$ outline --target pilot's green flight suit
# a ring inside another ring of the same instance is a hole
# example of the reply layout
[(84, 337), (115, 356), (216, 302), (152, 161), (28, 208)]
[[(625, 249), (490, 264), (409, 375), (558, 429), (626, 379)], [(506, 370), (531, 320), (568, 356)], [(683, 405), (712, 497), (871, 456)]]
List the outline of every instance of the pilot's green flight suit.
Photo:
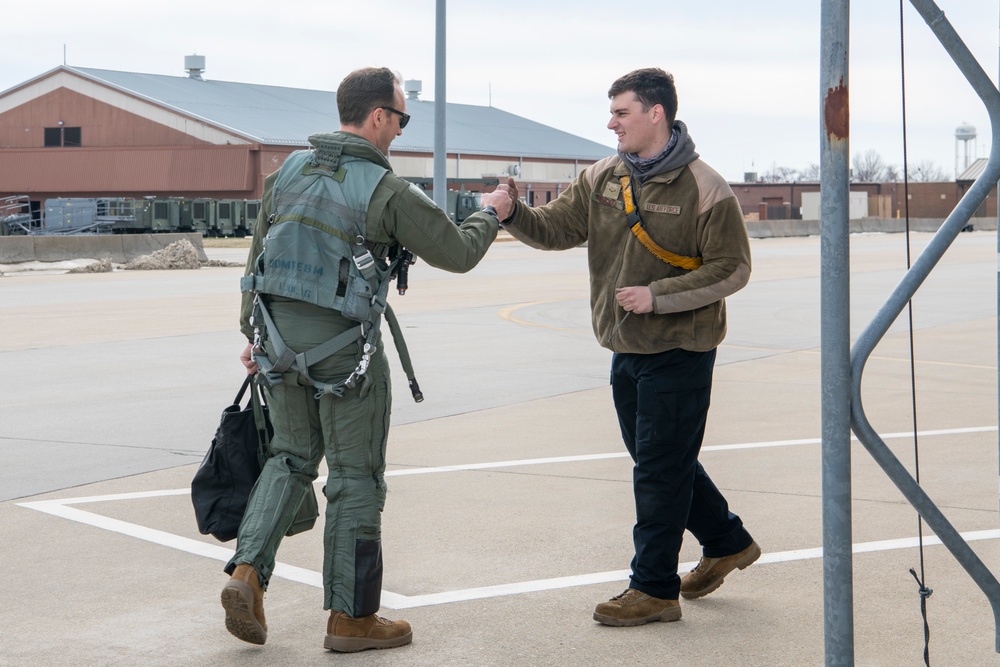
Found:
[[(384, 475), (391, 402), (390, 371), (380, 338), (366, 372), (353, 388), (342, 386), (336, 391), (322, 391), (318, 386), (339, 384), (358, 367), (362, 339), (308, 368), (308, 377), (294, 368), (282, 373), (279, 381), (266, 389), (274, 431), (272, 453), (253, 492), (239, 532), (236, 552), (225, 568), (230, 574), (240, 562), (254, 566), (265, 589), (274, 567), (276, 551), (317, 476), (320, 461), (325, 455), (329, 471), (324, 490), (327, 500), (323, 575), (326, 607), (357, 618), (377, 612), (380, 602), (382, 565), (380, 525), (386, 490)], [(309, 137), (317, 156), (332, 159), (350, 207), (363, 213), (363, 236), (381, 265), (383, 251), (398, 243), (434, 267), (454, 272), (469, 272), (482, 258), (497, 234), (497, 219), (486, 213), (473, 214), (458, 227), (420, 191), (394, 175), (387, 160), (370, 141), (344, 131)], [(284, 343), (295, 352), (304, 352), (360, 324), (329, 305), (334, 302), (329, 291), (343, 292), (344, 269), (317, 271), (316, 262), (285, 259), (260, 268), (257, 260), (266, 244), (273, 242), (271, 213), (279, 213), (274, 229), (281, 228), (280, 201), (285, 190), (274, 183), (295, 183), (285, 172), (269, 175), (245, 273), (302, 278), (291, 288), (286, 280), (274, 280), (261, 296)], [(240, 328), (250, 341), (254, 340), (253, 293), (244, 293)], [(361, 174), (371, 175), (374, 165), (387, 170), (373, 189)], [(263, 347), (271, 361), (279, 356), (271, 336), (264, 335)], [(300, 162), (293, 153), (285, 164), (298, 169)]]

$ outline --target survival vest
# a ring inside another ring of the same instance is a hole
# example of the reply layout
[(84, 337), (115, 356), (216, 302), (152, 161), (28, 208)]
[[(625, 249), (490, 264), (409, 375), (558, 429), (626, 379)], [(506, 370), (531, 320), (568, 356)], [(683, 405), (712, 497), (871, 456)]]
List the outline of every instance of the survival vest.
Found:
[[(254, 357), (268, 386), (280, 385), (283, 373), (293, 369), (306, 377), (318, 390), (317, 397), (324, 394), (343, 395), (344, 387), (351, 388), (364, 376), (375, 348), (383, 312), (387, 316), (416, 401), (421, 399), (401, 336), (397, 339), (398, 326), (386, 299), (390, 279), (399, 260), (384, 261), (391, 247), (367, 241), (364, 234), (372, 195), (388, 170), (367, 160), (342, 155), (339, 145), (327, 145), (319, 149), (296, 151), (285, 160), (273, 184), (270, 226), (253, 273), (241, 279), (241, 291), (255, 293), (252, 323), (255, 328)], [(285, 344), (269, 313), (263, 295), (274, 295), (306, 302), (334, 310), (359, 323), (359, 328), (352, 328), (306, 352), (297, 353)], [(333, 383), (318, 382), (309, 375), (309, 367), (342, 349), (362, 341), (359, 364), (347, 378)], [(274, 346), (277, 359), (268, 358), (261, 343), (265, 331)]]

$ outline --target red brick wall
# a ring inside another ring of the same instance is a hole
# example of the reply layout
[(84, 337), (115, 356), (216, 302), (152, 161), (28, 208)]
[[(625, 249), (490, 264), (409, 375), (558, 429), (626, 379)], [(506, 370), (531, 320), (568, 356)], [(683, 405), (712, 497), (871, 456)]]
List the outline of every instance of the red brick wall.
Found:
[[(797, 212), (801, 206), (803, 192), (819, 192), (819, 183), (730, 183), (745, 214), (759, 214), (762, 204), (774, 205), (780, 199), (782, 204), (790, 204), (792, 210)], [(910, 183), (908, 187), (909, 201), (909, 217), (914, 218), (946, 218), (972, 184), (949, 182), (937, 183)], [(867, 192), (873, 216), (878, 209), (874, 205), (874, 200), (881, 196), (886, 197), (891, 211), (890, 217), (904, 217), (907, 213), (905, 205), (906, 200), (903, 183), (851, 183), (851, 192)], [(995, 186), (975, 215), (982, 217), (997, 217), (997, 201)]]

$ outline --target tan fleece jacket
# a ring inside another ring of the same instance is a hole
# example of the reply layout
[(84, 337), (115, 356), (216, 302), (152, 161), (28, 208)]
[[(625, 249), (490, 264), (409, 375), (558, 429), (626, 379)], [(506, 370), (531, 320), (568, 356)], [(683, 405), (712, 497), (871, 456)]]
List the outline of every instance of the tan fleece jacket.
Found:
[[(512, 235), (532, 247), (548, 250), (570, 249), (586, 242), (588, 250), (593, 331), (601, 345), (616, 352), (650, 354), (677, 348), (703, 352), (718, 346), (726, 334), (725, 298), (748, 284), (751, 268), (749, 242), (740, 206), (725, 179), (699, 159), (675, 170), (647, 178), (637, 193), (637, 206), (648, 234), (660, 247), (679, 255), (702, 258), (702, 267), (689, 271), (675, 267), (657, 258), (631, 233), (624, 208), (620, 179), (629, 170), (617, 155), (606, 158), (582, 172), (560, 196), (544, 206), (531, 208), (519, 203), (514, 217), (505, 227)], [(615, 301), (615, 288), (649, 285), (654, 297), (654, 313), (632, 314), (610, 340), (611, 334), (627, 314)]]

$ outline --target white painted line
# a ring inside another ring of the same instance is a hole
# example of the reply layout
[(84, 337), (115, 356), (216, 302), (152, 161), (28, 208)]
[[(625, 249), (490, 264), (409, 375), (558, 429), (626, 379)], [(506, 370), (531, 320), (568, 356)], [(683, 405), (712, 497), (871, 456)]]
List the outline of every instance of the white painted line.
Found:
[[(627, 580), (630, 575), (630, 570), (613, 571), (497, 585), (406, 597), (402, 602), (404, 606), (395, 608), (399, 609), (444, 604), (550, 590)], [(694, 567), (697, 563), (685, 563), (678, 568), (680, 572)]]
[(533, 465), (552, 464), (612, 459), (627, 457), (627, 452), (599, 454), (515, 460), (493, 462), (419, 468), (410, 468), (387, 471), (384, 476), (400, 476), (446, 472), (452, 472), (498, 468), (515, 467)]
[[(569, 576), (511, 583), (411, 596), (385, 591), (381, 594), (383, 606), (392, 609), (403, 609), (444, 604), (628, 580), (630, 570), (617, 570)], [(65, 499), (20, 503), (24, 507), (181, 551), (227, 563), (234, 552), (229, 548), (218, 546), (70, 507)], [(322, 574), (318, 572), (278, 562), (275, 567), (274, 576), (322, 589)], [(823, 558), (822, 547), (761, 554), (758, 564), (773, 564)], [(919, 545), (919, 539), (914, 537), (855, 544), (852, 551), (856, 554), (915, 548)], [(961, 533), (962, 537), (968, 542), (1000, 538), (1000, 530), (984, 530)], [(941, 545), (940, 539), (932, 535), (924, 537), (924, 546)], [(135, 499), (139, 494), (121, 494), (122, 497), (102, 496), (107, 500)], [(679, 564), (678, 571), (684, 572), (693, 568), (697, 563), (688, 562)], [(151, 491), (148, 497), (164, 495)]]
[[(804, 445), (822, 444), (822, 438), (809, 438), (790, 440), (757, 442), (723, 445), (703, 446), (701, 452), (723, 451)], [(918, 437), (929, 437), (945, 435), (957, 435), (998, 431), (998, 426), (987, 426), (985, 427), (975, 427), (918, 431)], [(912, 438), (913, 432), (904, 432), (881, 434), (880, 437), (884, 440)], [(857, 436), (852, 436), (852, 441), (857, 442)]]
[[(628, 580), (631, 570), (612, 571), (483, 587), (406, 597), (403, 602), (405, 606), (393, 608), (399, 609), (442, 604), (566, 588)], [(822, 547), (763, 554), (756, 564), (772, 564), (823, 558)], [(915, 548), (919, 546), (919, 539), (915, 537), (855, 544), (852, 550), (855, 554)], [(962, 537), (967, 541), (974, 541), (1000, 538), (1000, 529), (962, 533)], [(941, 545), (940, 539), (933, 535), (924, 537), (924, 546)], [(678, 572), (686, 572), (697, 566), (696, 562), (679, 563)]]
[[(48, 500), (35, 502), (19, 503), (20, 506), (124, 535), (150, 542), (196, 555), (227, 562), (234, 552), (232, 549), (207, 543), (139, 525), (103, 516), (87, 511), (69, 507), (67, 502), (62, 500)], [(115, 496), (104, 496), (105, 499), (112, 500)], [(129, 497), (135, 494), (121, 494)]]
[[(998, 426), (956, 428), (954, 429), (943, 429), (920, 431), (916, 432), (918, 436), (956, 435), (975, 433), (992, 432), (998, 431)], [(889, 439), (908, 438), (913, 436), (913, 431), (908, 432), (891, 433), (880, 436), (884, 439)]]
[[(407, 596), (387, 591), (383, 591), (383, 603), (387, 608), (400, 609), (443, 604), (626, 580), (630, 574), (628, 570), (613, 571), (512, 583), (412, 596)], [(70, 499), (22, 503), (21, 506), (182, 551), (224, 562), (232, 556), (233, 550), (69, 507)], [(273, 575), (317, 588), (322, 588), (321, 573), (278, 562)], [(777, 563), (822, 558), (822, 548), (763, 554), (760, 564)], [(917, 547), (918, 542), (915, 537), (854, 545), (853, 552), (860, 553)], [(99, 497), (106, 501), (163, 496), (162, 492), (151, 492), (147, 494), (133, 493)], [(968, 541), (1000, 538), (1000, 529), (963, 534)], [(940, 540), (932, 536), (925, 539), (925, 545), (940, 544)], [(696, 564), (692, 562), (679, 565), (680, 572), (690, 569)]]
[[(515, 460), (418, 468), (410, 468), (390, 470), (385, 473), (385, 477), (453, 472), (534, 465), (567, 463), (624, 458), (629, 456), (626, 451), (613, 453)], [(756, 442), (703, 446), (700, 451), (707, 452), (821, 444), (822, 438), (807, 438), (787, 440)], [(929, 437), (945, 435), (956, 435), (998, 431), (998, 426), (964, 428), (918, 431), (918, 437)], [(884, 440), (914, 437), (912, 432), (887, 433), (881, 436)], [(852, 437), (852, 441), (857, 441), (857, 437)]]
[[(191, 554), (227, 563), (234, 553), (234, 549), (216, 545), (108, 517), (72, 507), (68, 505), (106, 501), (118, 501), (189, 494), (190, 489), (156, 491), (19, 503), (20, 506), (142, 540)], [(322, 573), (278, 562), (275, 566), (274, 576), (322, 589)], [(398, 608), (406, 603), (406, 597), (387, 591), (383, 591), (383, 601), (388, 608)]]
[[(104, 516), (68, 506), (72, 504), (92, 502), (131, 500), (169, 495), (182, 495), (178, 493), (153, 491), (145, 493), (130, 493), (113, 495), (19, 503), (20, 506), (142, 540), (195, 555), (227, 563), (234, 553), (234, 549), (216, 545)], [(322, 589), (322, 577), (321, 573), (277, 562), (274, 574), (283, 578)]]
[[(190, 494), (190, 488), (181, 488), (183, 489), (162, 490), (95, 496), (61, 499), (54, 501), (64, 505), (72, 505), (101, 502), (143, 499), (157, 497), (164, 497)], [(36, 503), (24, 503), (25, 506)], [(41, 504), (49, 501), (40, 501)]]
[[(190, 489), (185, 488), (17, 503), (22, 507), (136, 538), (169, 548), (223, 562), (230, 559), (235, 550), (78, 509), (70, 505), (145, 499), (190, 494)], [(382, 605), (393, 610), (450, 603), (626, 580), (631, 572), (627, 570), (611, 571), (511, 583), (411, 596), (386, 591), (382, 593)], [(387, 472), (387, 476), (410, 475), (610, 459), (628, 456), (622, 453), (540, 458), (449, 466), (407, 469)], [(276, 563), (274, 575), (282, 578), (322, 589), (322, 575), (318, 572), (282, 563)], [(917, 537), (853, 544), (853, 553), (866, 553), (913, 548), (920, 544)], [(757, 563), (770, 564), (822, 558), (822, 547), (763, 554)], [(810, 444), (819, 444), (822, 439), (801, 439), (704, 447), (702, 451), (715, 451)], [(998, 431), (996, 426), (922, 431), (917, 434), (924, 437)], [(1000, 529), (961, 533), (966, 542), (1000, 538)], [(912, 432), (881, 435), (882, 439), (912, 438)], [(923, 539), (925, 546), (941, 545), (940, 539), (931, 534)], [(680, 563), (678, 570), (683, 572), (697, 565), (693, 563)]]

